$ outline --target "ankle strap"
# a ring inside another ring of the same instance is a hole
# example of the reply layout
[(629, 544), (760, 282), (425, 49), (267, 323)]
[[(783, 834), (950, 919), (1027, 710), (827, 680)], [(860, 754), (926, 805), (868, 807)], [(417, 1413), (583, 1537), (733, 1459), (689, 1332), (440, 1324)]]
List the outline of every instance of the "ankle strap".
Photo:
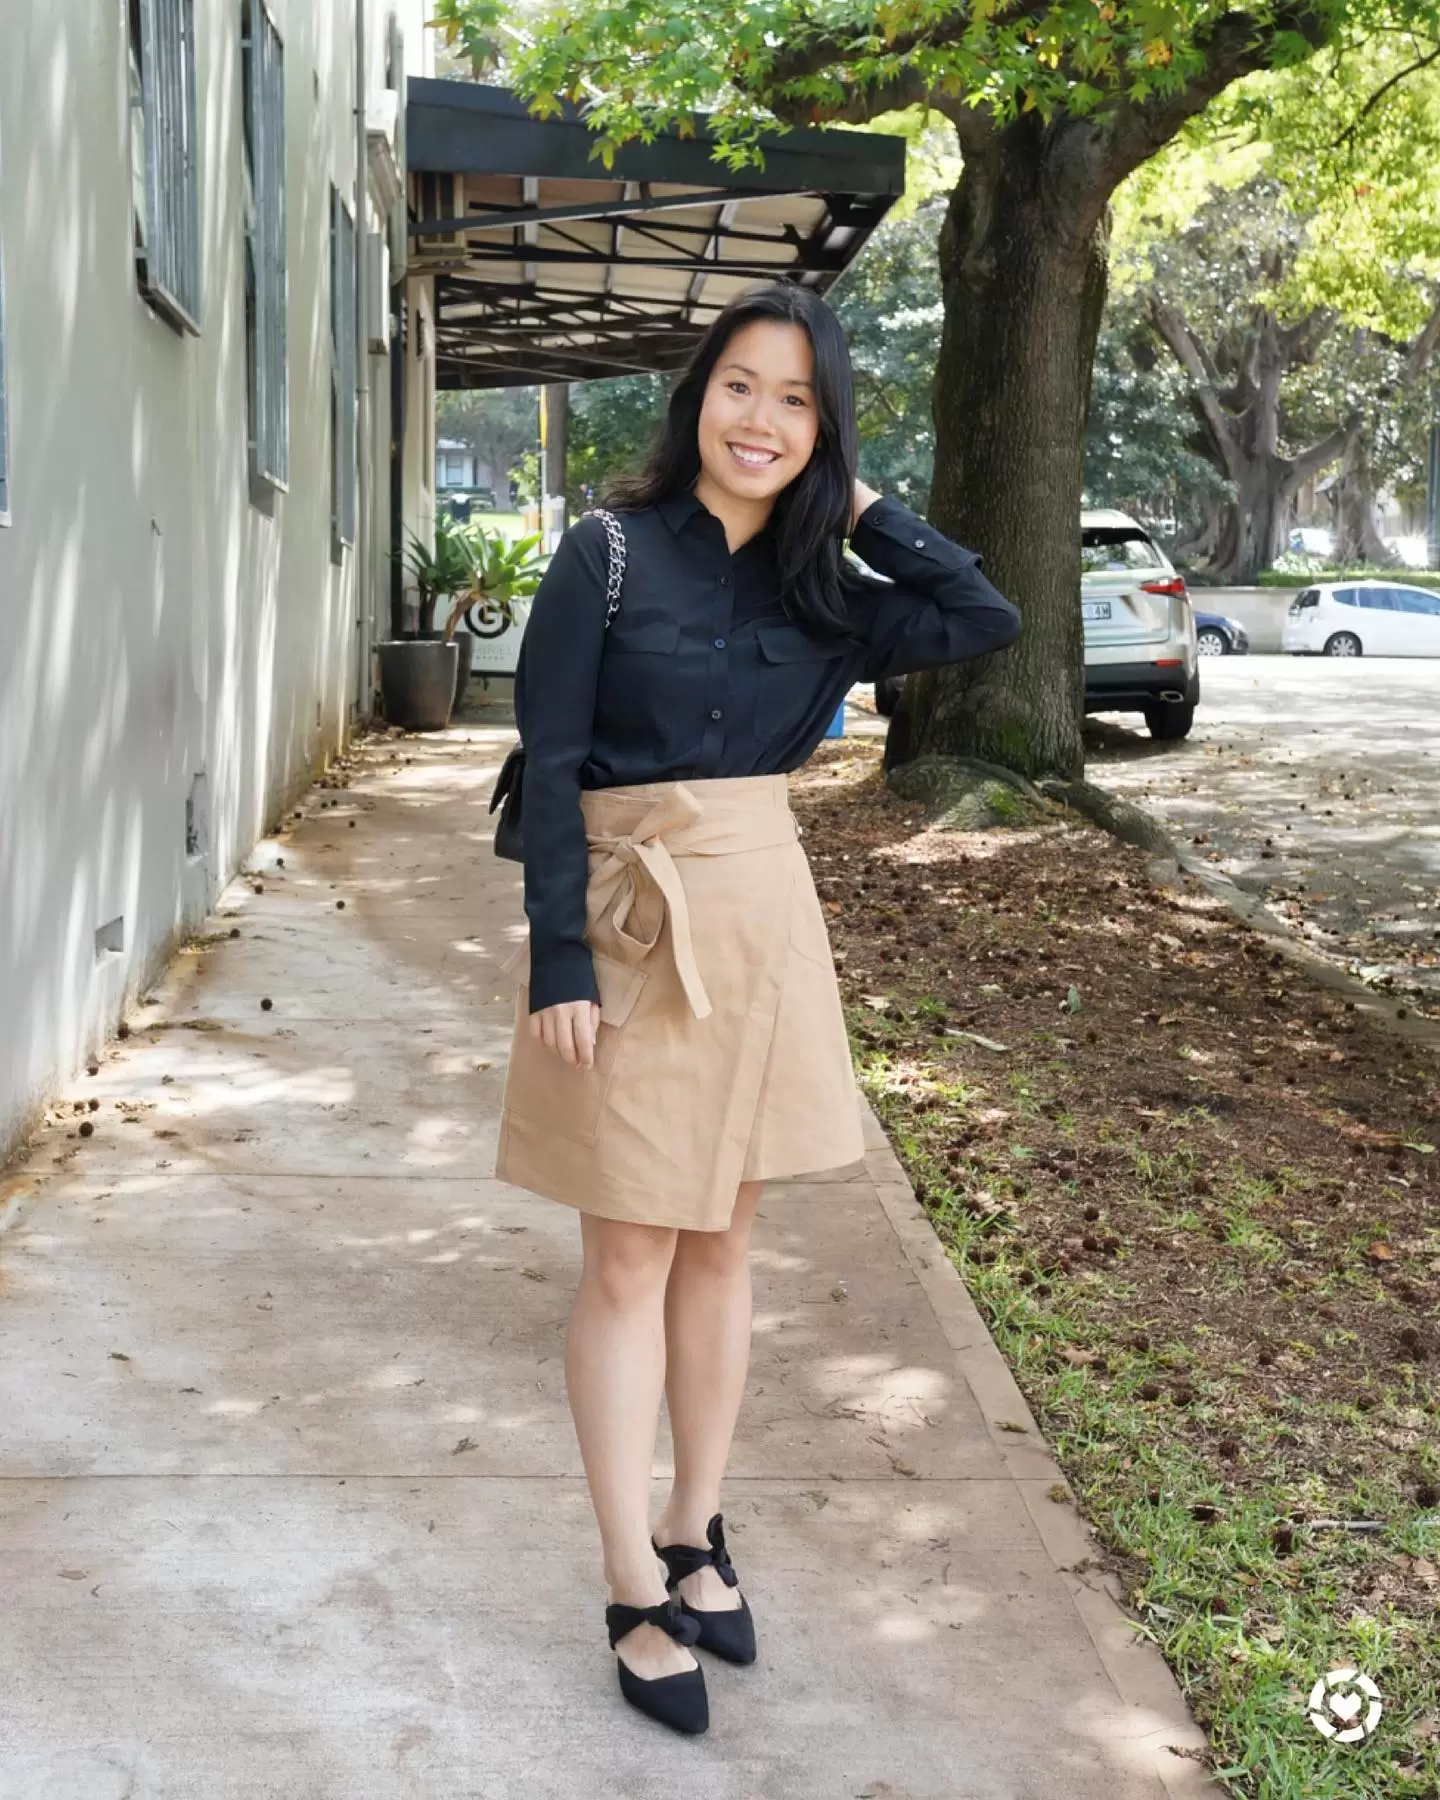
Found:
[(606, 1607), (606, 1622), (611, 1649), (615, 1647), (619, 1640), (644, 1623), (655, 1625), (681, 1645), (692, 1645), (698, 1640), (701, 1622), (684, 1614), (678, 1599), (672, 1598), (649, 1608), (640, 1608), (613, 1602)]
[(708, 1549), (685, 1545), (655, 1546), (657, 1553), (667, 1567), (667, 1589), (673, 1590), (680, 1580), (702, 1568), (713, 1566), (727, 1587), (737, 1587), (739, 1579), (726, 1549), (723, 1527), (723, 1515), (716, 1513), (709, 1522), (707, 1529)]

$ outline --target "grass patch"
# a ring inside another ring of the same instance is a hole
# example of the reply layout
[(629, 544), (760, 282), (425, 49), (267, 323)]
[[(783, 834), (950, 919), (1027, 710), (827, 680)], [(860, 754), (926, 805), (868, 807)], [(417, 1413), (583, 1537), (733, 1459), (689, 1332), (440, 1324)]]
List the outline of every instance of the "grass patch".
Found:
[[(937, 1232), (987, 1320), (1122, 1583), (1138, 1629), (1160, 1645), (1209, 1737), (1218, 1782), (1243, 1800), (1440, 1800), (1440, 1457), (1434, 1372), (1440, 1353), (1440, 1190), (1434, 1177), (1437, 1100), (1433, 1070), (1397, 1097), (1393, 1043), (1369, 1024), (1348, 1022), (1344, 1063), (1316, 1059), (1313, 1048), (1344, 1003), (1289, 974), (1284, 1008), (1265, 1004), (1268, 949), (1198, 894), (1179, 898), (1150, 886), (1140, 857), (1068, 824), (974, 838), (922, 832), (852, 745), (796, 783), (796, 803), (831, 922), (857, 1072)], [(1347, 1665), (1378, 1683), (1386, 1711), (1371, 1739), (1345, 1747), (1320, 1737), (1305, 1714), (1315, 1678)], [(1181, 1042), (1200, 1060), (1163, 1053)]]

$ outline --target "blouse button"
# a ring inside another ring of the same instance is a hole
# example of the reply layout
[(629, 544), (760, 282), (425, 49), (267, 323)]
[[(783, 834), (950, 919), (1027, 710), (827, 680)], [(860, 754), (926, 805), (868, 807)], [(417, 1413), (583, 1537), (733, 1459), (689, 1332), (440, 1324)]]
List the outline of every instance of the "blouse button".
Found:
[(918, 549), (924, 547), (925, 540), (922, 538), (918, 538), (914, 540), (914, 546)]
[(713, 640), (713, 646), (717, 649), (725, 649), (727, 641), (724, 637), (718, 637)]
[(710, 718), (714, 721), (720, 721), (723, 715), (721, 709), (713, 709), (710, 713)]
[(730, 577), (727, 575), (721, 575), (719, 578), (719, 583), (722, 587), (726, 587), (730, 585)]

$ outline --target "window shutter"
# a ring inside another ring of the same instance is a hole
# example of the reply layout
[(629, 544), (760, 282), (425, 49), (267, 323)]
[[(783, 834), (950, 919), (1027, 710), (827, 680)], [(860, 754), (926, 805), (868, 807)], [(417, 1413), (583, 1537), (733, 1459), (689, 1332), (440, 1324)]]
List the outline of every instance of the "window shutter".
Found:
[(5, 374), (4, 279), (3, 254), (0, 254), (0, 519), (9, 519), (9, 483), (7, 398)]
[(138, 37), (140, 143), (134, 147), (143, 158), (143, 169), (136, 171), (137, 207), (143, 192), (143, 214), (137, 220), (136, 268), (145, 295), (173, 324), (198, 333), (201, 310), (199, 191), (195, 91), (194, 0), (132, 0), (132, 30)]
[(332, 374), (332, 526), (337, 543), (353, 545), (356, 531), (357, 393), (356, 346), (356, 247), (354, 222), (339, 192), (332, 188), (331, 276)]
[(247, 249), (247, 330), (250, 353), (250, 456), (252, 473), (281, 487), (288, 481), (288, 375), (284, 85), (283, 44), (260, 0), (246, 0), (243, 44), (248, 192)]

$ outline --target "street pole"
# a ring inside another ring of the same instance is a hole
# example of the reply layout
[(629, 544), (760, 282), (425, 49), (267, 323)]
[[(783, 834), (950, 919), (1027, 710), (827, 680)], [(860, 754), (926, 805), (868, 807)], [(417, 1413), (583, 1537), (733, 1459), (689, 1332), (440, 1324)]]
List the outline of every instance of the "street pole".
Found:
[(1427, 569), (1440, 571), (1440, 419), (1432, 418), (1429, 434), (1426, 525)]
[(542, 550), (547, 553), (554, 551), (567, 525), (566, 484), (569, 408), (567, 383), (553, 383), (542, 385), (540, 411), (541, 462), (541, 508)]

